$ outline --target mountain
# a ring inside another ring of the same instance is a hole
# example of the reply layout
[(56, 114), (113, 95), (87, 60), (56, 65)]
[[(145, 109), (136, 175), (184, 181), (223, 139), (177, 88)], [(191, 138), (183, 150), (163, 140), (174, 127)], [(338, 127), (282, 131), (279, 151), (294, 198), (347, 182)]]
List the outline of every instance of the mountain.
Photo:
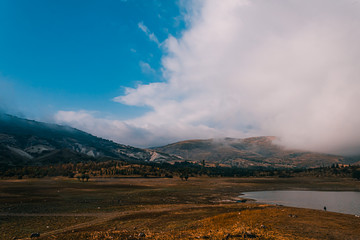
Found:
[(346, 159), (341, 156), (295, 150), (288, 150), (281, 146), (276, 144), (276, 137), (256, 137), (241, 139), (231, 138), (182, 141), (160, 147), (152, 148), (155, 150), (179, 156), (190, 161), (200, 161), (204, 160), (209, 164), (219, 164), (227, 166), (250, 167), (255, 166), (283, 168), (304, 167), (309, 167), (328, 166), (334, 164), (342, 164), (347, 163)]
[(0, 166), (48, 165), (62, 163), (88, 161), (103, 161), (111, 159), (118, 159), (131, 162), (160, 161), (172, 162), (186, 160), (200, 162), (204, 159), (209, 166), (221, 165), (226, 166), (251, 167), (258, 166), (280, 168), (307, 167), (328, 166), (334, 164), (352, 164), (360, 160), (360, 157), (348, 158), (340, 156), (296, 150), (289, 150), (276, 144), (276, 137), (257, 137), (241, 139), (231, 138), (199, 140), (188, 140), (150, 149), (142, 149), (116, 143), (112, 141), (100, 138), (74, 128), (24, 119), (6, 114), (0, 114)]
[(59, 125), (40, 122), (21, 118), (6, 114), (0, 114), (0, 164), (12, 166), (52, 164), (62, 162), (70, 162), (85, 161), (104, 158), (114, 158), (129, 161), (169, 161), (177, 158), (154, 150), (137, 148), (116, 143), (112, 141), (100, 138), (74, 128)]

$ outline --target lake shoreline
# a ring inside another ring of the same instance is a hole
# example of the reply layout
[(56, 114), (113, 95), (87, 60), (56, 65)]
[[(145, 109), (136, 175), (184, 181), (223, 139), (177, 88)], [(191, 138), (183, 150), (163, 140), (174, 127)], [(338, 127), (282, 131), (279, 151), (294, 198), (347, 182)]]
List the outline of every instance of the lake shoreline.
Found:
[(263, 191), (243, 192), (240, 196), (244, 199), (248, 199), (259, 203), (292, 207), (305, 208), (309, 209), (329, 211), (334, 212), (353, 215), (358, 216), (360, 215), (360, 207), (356, 204), (360, 202), (360, 192), (350, 191), (327, 191), (305, 190), (274, 190), (270, 191)]
[[(237, 203), (241, 192), (265, 190), (307, 188), (325, 190), (360, 190), (360, 183), (351, 179), (342, 179), (294, 178), (290, 179), (272, 178), (218, 178), (198, 177), (183, 181), (177, 178), (169, 179), (135, 178), (102, 180), (94, 178), (87, 182), (80, 182), (75, 179), (58, 177), (26, 180), (0, 180), (0, 211), (7, 216), (0, 216), (0, 239), (8, 239), (29, 237), (29, 233), (38, 231), (42, 234), (40, 239), (133, 239), (141, 233), (145, 233), (144, 239), (193, 239), (199, 238), (223, 239), (227, 236), (256, 236), (261, 239), (358, 239), (360, 229), (352, 227), (360, 225), (360, 219), (351, 215), (307, 209), (272, 205), (253, 202)], [(335, 225), (337, 230), (333, 231)]]

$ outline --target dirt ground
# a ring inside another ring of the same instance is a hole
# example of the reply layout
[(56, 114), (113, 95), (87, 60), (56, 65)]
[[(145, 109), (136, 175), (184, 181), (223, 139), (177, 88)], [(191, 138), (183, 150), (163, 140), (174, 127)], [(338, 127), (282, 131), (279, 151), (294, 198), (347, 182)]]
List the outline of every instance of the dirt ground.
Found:
[(207, 178), (190, 178), (188, 182), (175, 178), (94, 178), (87, 182), (80, 182), (76, 179), (56, 178), (9, 180), (0, 180), (0, 239), (28, 239), (32, 233), (40, 233), (39, 239), (229, 239), (360, 239), (360, 220), (357, 216), (322, 211), (261, 204), (253, 202), (241, 203), (237, 201), (241, 192), (260, 190), (301, 189), (347, 191), (360, 191), (360, 182), (350, 179), (328, 178), (329, 179), (311, 178)]

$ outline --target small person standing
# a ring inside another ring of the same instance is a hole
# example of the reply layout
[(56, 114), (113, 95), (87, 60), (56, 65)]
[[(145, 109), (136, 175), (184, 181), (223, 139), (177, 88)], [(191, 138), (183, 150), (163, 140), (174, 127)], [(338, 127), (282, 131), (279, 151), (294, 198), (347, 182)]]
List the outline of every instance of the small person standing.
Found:
[(328, 210), (327, 209), (325, 205), (324, 207), (324, 211)]

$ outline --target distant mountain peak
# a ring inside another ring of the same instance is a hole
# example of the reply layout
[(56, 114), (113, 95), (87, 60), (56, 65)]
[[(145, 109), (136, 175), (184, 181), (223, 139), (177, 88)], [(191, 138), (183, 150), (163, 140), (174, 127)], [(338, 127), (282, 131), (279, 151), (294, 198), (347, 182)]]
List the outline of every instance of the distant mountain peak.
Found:
[(344, 157), (326, 154), (314, 153), (307, 151), (288, 150), (281, 146), (276, 144), (277, 138), (274, 136), (257, 136), (259, 137), (239, 138), (227, 138), (205, 139), (188, 140), (178, 142), (155, 148), (154, 149), (165, 153), (177, 155), (185, 159), (192, 161), (200, 161), (204, 160), (209, 163), (241, 167), (251, 167), (255, 166), (281, 168), (304, 167), (315, 167), (325, 165), (330, 165), (336, 163), (344, 163)]

